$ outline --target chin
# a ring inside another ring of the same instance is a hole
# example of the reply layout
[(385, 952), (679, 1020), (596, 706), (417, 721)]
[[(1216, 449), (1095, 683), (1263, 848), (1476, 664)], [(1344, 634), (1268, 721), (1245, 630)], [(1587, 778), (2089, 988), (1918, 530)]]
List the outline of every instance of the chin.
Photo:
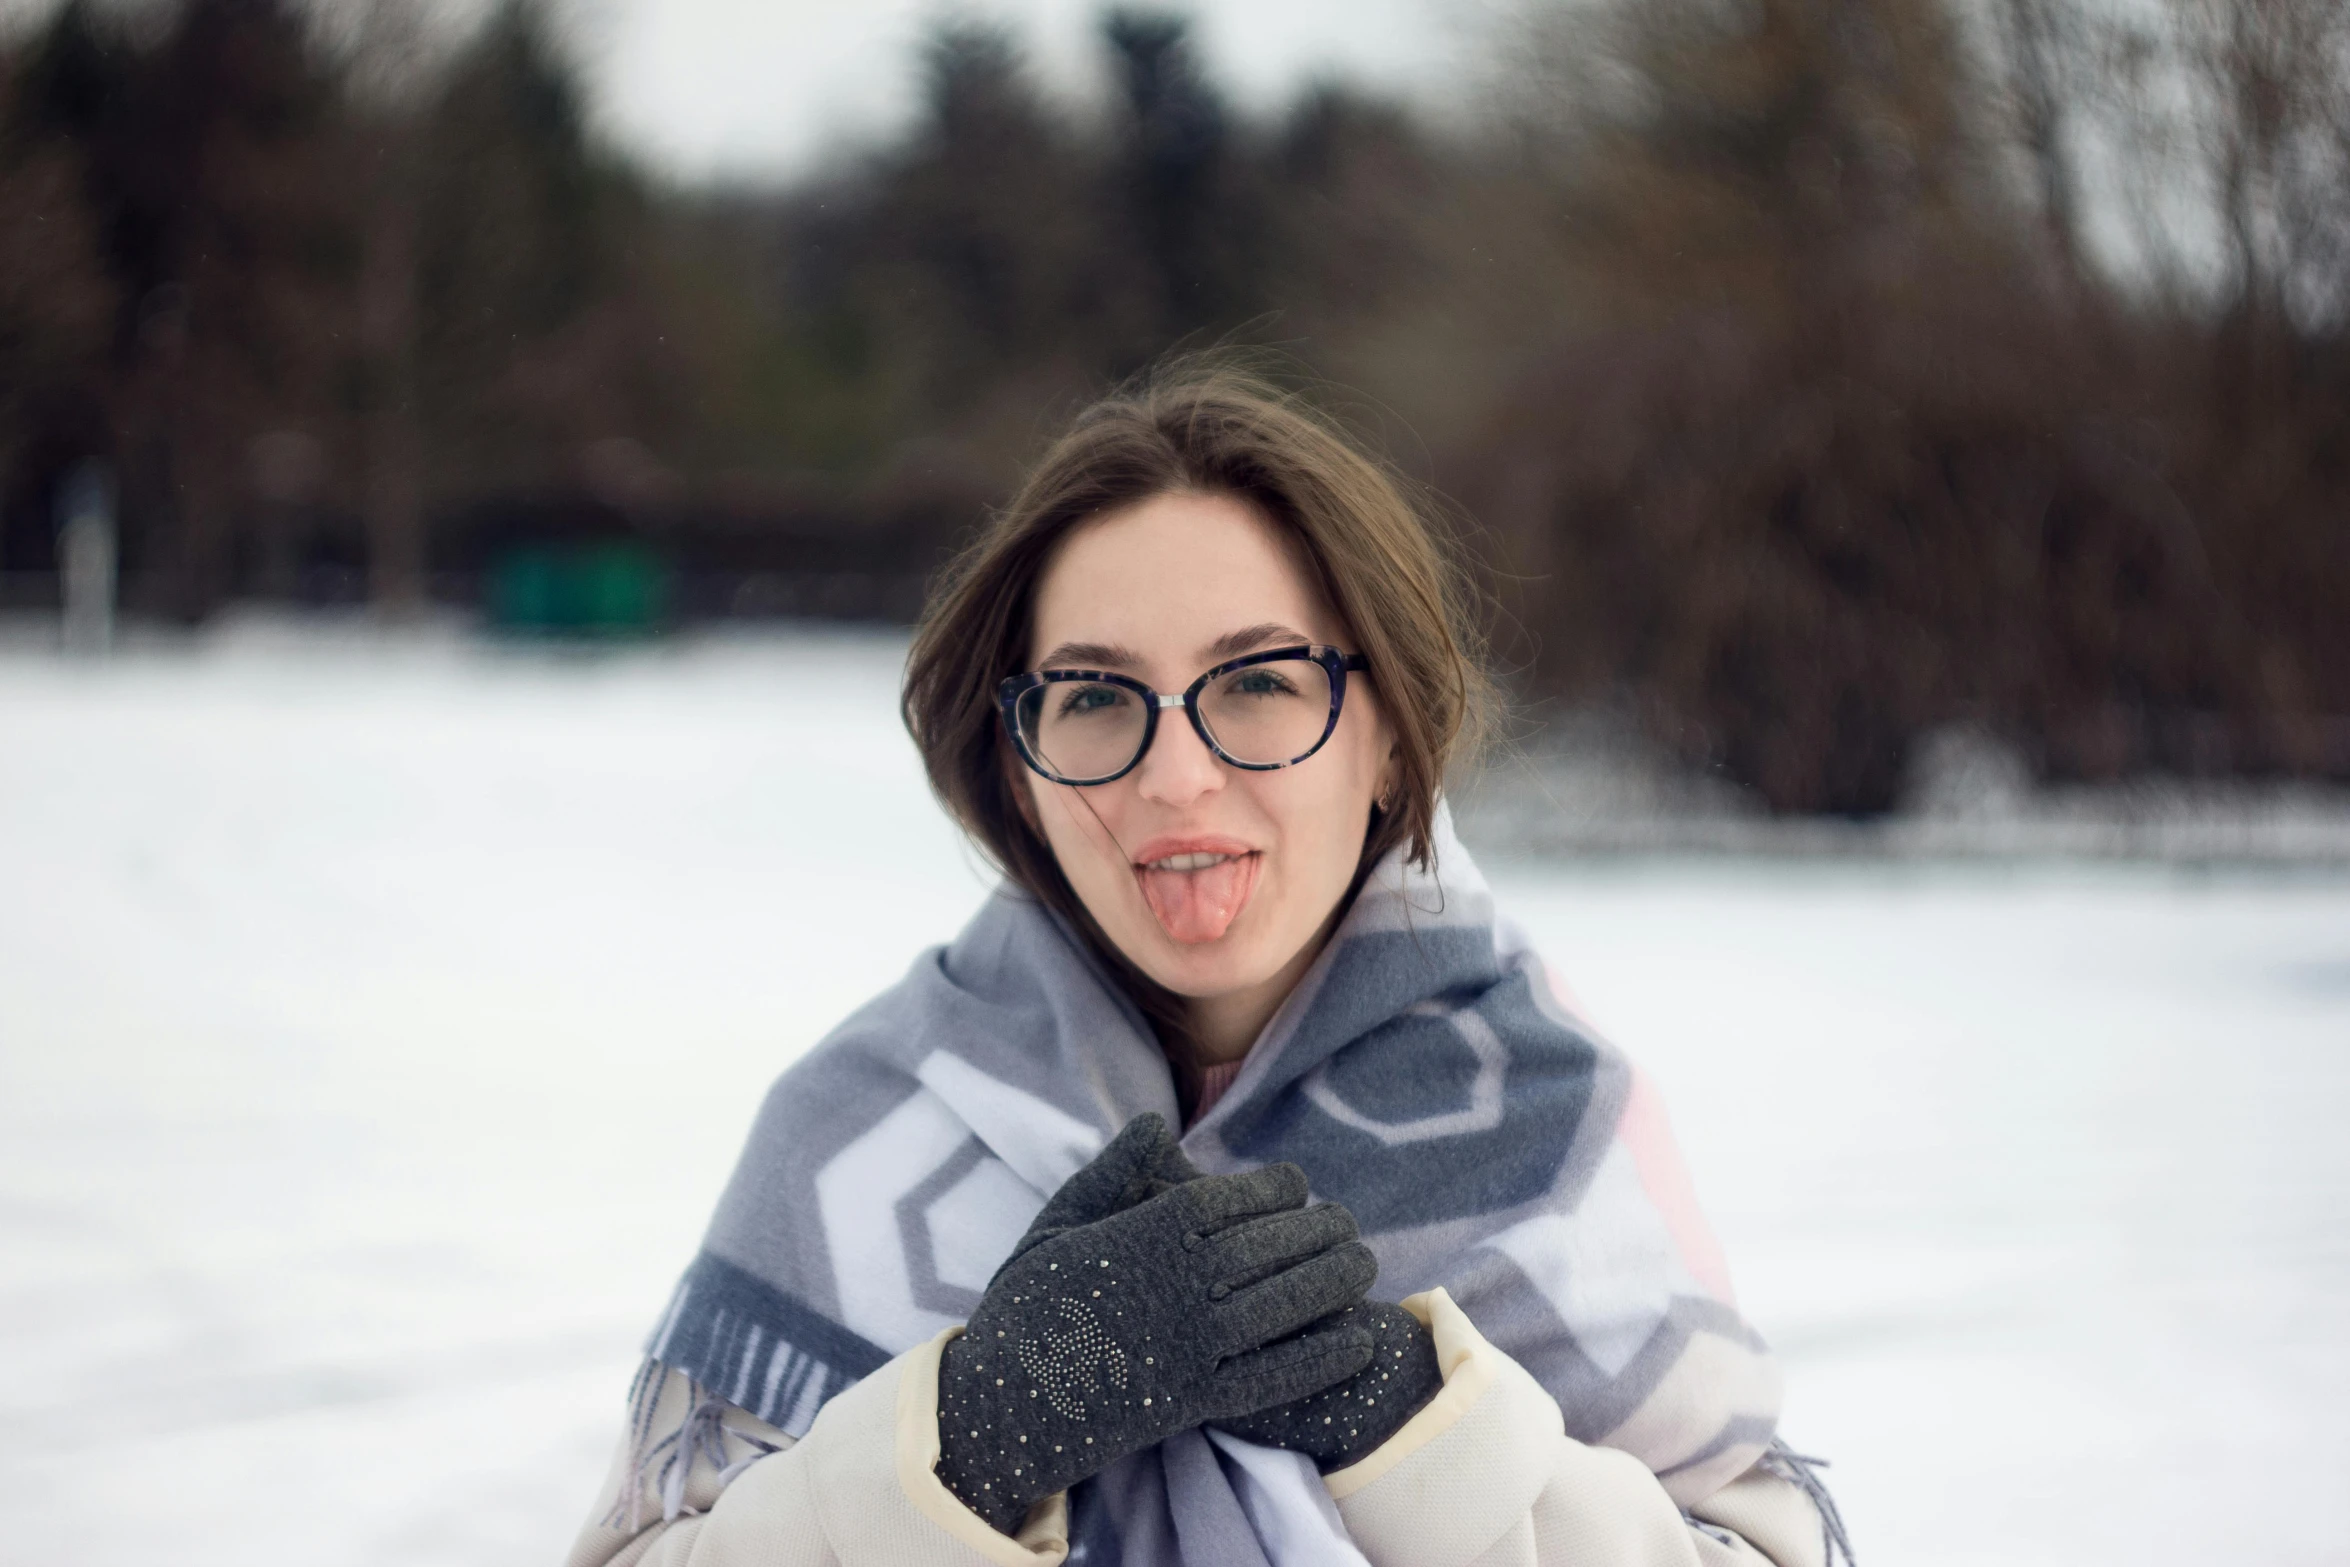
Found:
[(1152, 979), (1170, 991), (1196, 1001), (1244, 990), (1265, 983), (1284, 966), (1280, 955), (1264, 950), (1267, 944), (1233, 932), (1215, 940), (1193, 945), (1177, 944), (1154, 926), (1149, 932), (1152, 961), (1143, 967)]

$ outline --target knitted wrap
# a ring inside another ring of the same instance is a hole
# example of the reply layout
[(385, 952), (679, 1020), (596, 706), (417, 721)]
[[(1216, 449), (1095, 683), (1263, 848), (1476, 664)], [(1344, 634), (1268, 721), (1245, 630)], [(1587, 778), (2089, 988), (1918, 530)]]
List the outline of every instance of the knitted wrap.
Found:
[[(1224, 1093), (1181, 1140), (1192, 1161), (1211, 1174), (1291, 1159), (1306, 1171), (1315, 1197), (1346, 1204), (1381, 1266), (1373, 1297), (1392, 1301), (1439, 1285), (1558, 1400), (1570, 1437), (1631, 1452), (1685, 1509), (1750, 1467), (1773, 1441), (1780, 1380), (1766, 1347), (1741, 1316), (1651, 1086), (1577, 1015), (1516, 929), (1496, 916), (1490, 891), (1440, 814), (1435, 873), (1384, 860)], [(987, 902), (953, 943), (921, 956), (906, 978), (843, 1022), (771, 1089), (701, 1247), (650, 1339), (648, 1357), (798, 1437), (826, 1399), (967, 1315), (1047, 1197), (1140, 1111), (1179, 1121), (1171, 1071), (1143, 1019), (1065, 925), (1025, 895), (1005, 889)], [(1309, 1458), (1194, 1429), (1111, 1466), (1072, 1493), (1072, 1562), (1157, 1564), (1360, 1562)]]

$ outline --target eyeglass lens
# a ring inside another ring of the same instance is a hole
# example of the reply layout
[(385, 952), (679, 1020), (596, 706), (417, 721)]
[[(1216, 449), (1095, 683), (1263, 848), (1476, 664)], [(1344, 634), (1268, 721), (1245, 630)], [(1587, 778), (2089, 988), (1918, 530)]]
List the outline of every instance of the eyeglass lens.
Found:
[[(1299, 759), (1317, 746), (1329, 721), (1331, 688), (1327, 670), (1314, 660), (1301, 658), (1276, 660), (1232, 670), (1210, 682), (1198, 698), (1199, 715), (1219, 748), (1237, 762), (1280, 765)], [(1119, 773), (1138, 758), (1149, 724), (1144, 700), (1127, 687), (1107, 682), (1070, 680), (1047, 683), (1022, 693), (1015, 712), (1023, 741), (1054, 775), (1067, 779), (1103, 778)]]

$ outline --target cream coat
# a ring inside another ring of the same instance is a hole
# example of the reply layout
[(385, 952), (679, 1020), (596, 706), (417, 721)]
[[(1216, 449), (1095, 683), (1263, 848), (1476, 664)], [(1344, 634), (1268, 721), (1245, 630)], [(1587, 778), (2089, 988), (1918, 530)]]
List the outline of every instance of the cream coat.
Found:
[[(1441, 1289), (1403, 1303), (1431, 1327), (1446, 1382), (1436, 1398), (1380, 1449), (1325, 1479), (1352, 1539), (1375, 1567), (1825, 1567), (1821, 1519), (1799, 1487), (1761, 1470), (1750, 1471), (1683, 1515), (1652, 1474), (1631, 1455), (1570, 1440), (1556, 1402), (1520, 1365), (1488, 1343)], [(758, 1452), (750, 1438), (779, 1450), (751, 1462), (722, 1487), (716, 1465), (701, 1457), (687, 1478), (684, 1511), (667, 1523), (647, 1478), (634, 1475), (626, 1441), (568, 1567), (1056, 1567), (1067, 1554), (1065, 1498), (1040, 1503), (1016, 1538), (999, 1534), (958, 1502), (937, 1479), (937, 1360), (952, 1330), (892, 1361), (826, 1405), (799, 1443), (737, 1409), (724, 1417), (730, 1460)], [(688, 1416), (689, 1387), (674, 1372), (660, 1392), (652, 1430), (675, 1430)]]

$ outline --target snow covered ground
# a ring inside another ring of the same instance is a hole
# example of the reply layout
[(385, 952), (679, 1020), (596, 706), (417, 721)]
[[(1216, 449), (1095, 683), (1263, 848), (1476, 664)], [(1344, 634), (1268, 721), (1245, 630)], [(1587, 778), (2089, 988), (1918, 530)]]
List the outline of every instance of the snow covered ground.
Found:
[[(894, 638), (819, 632), (585, 656), (255, 625), (77, 668), (24, 645), (0, 651), (0, 1557), (61, 1564), (504, 1564), (558, 1559), (602, 1472), (638, 1340), (692, 1247), (761, 1090), (780, 1067), (975, 905), (984, 882), (930, 803), (893, 713)], [(1659, 1076), (1755, 1317), (1787, 1357), (1792, 1438), (1826, 1455), (1865, 1561), (1884, 1564), (2343, 1563), (2350, 1395), (2350, 877), (2105, 866), (1622, 859), (1492, 864), (1505, 895), (1604, 1024)]]

